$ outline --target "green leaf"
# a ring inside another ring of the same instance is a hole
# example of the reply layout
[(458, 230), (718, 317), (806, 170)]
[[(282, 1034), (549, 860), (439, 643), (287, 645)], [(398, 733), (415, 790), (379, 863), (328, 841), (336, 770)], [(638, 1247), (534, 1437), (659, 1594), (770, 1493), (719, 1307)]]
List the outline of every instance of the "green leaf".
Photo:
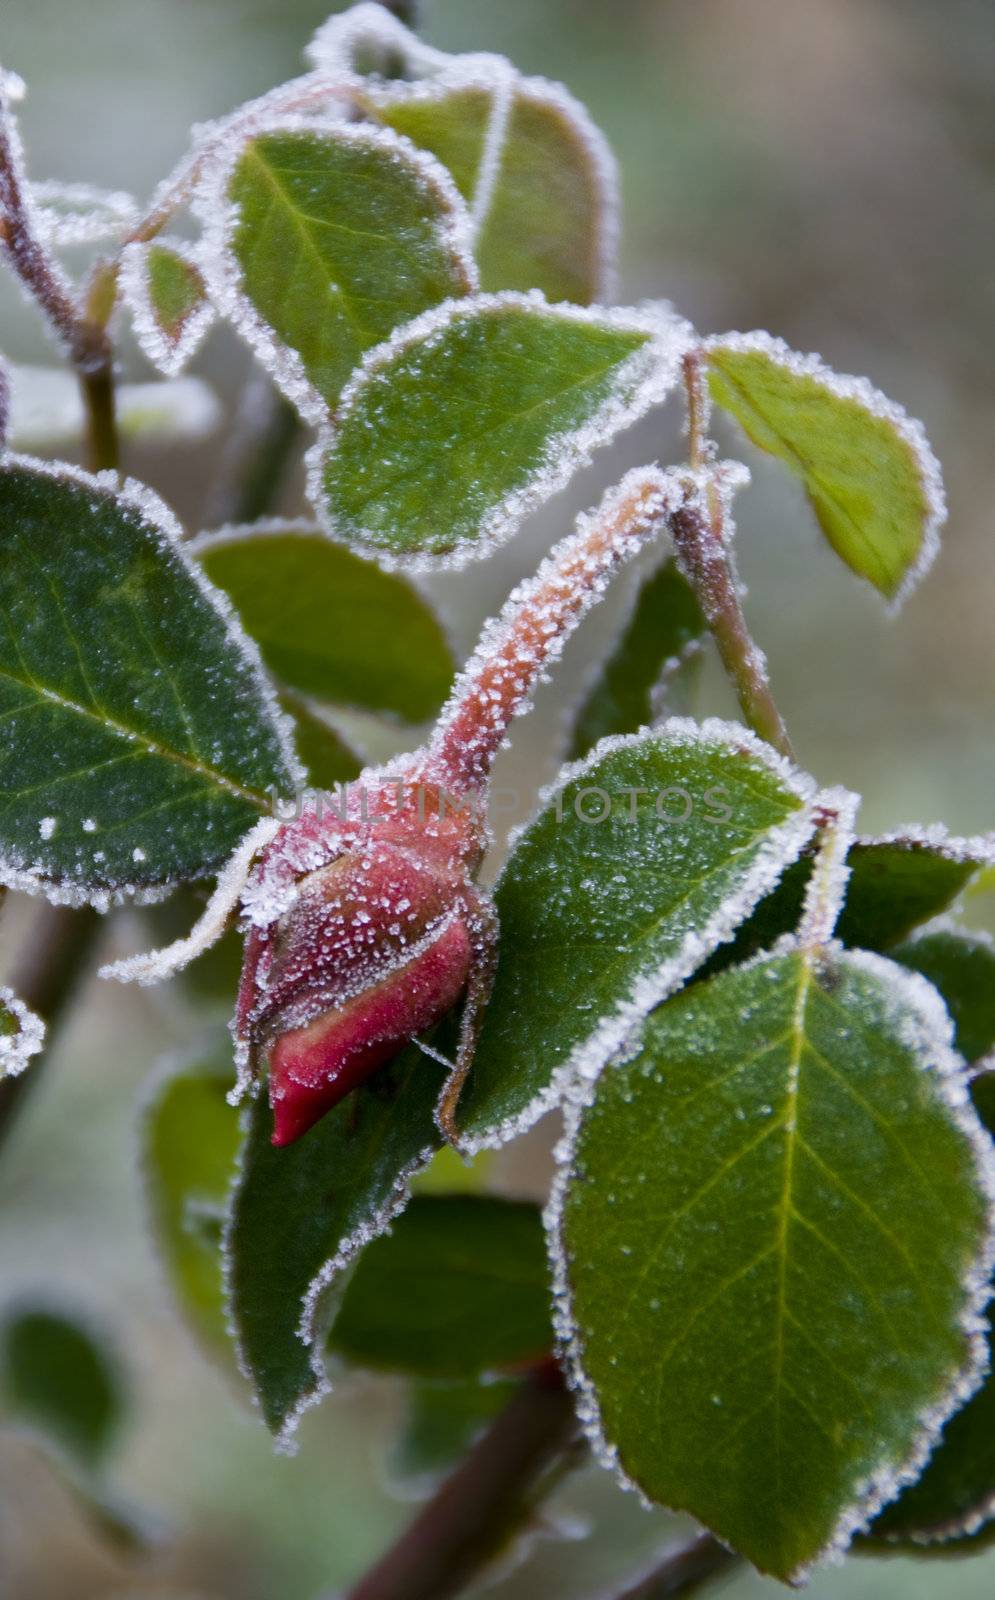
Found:
[(782, 460), (802, 481), (823, 532), (843, 562), (892, 601), (900, 601), (929, 568), (938, 547), (938, 531), (946, 516), (940, 469), (921, 426), (864, 380), (838, 376), (814, 357), (799, 356), (780, 341), (762, 333), (713, 339), (707, 346), (710, 388), (715, 401), (736, 418), (755, 445)]
[(421, 1380), (411, 1385), (405, 1422), (391, 1452), (389, 1467), (391, 1479), (418, 1489), (429, 1487), (461, 1459), (483, 1430), (507, 1405), (518, 1385), (514, 1380), (471, 1380), (452, 1382)]
[[(983, 1385), (971, 1399), (949, 1419), (923, 1474), (877, 1517), (869, 1532), (869, 1539), (910, 1546), (926, 1546), (965, 1538), (970, 1542), (995, 1516), (995, 1379), (990, 1371)], [(995, 1130), (995, 1102), (989, 1082), (983, 1089), (978, 1079), (972, 1087), (975, 1105), (990, 1133)], [(991, 1342), (991, 1323), (989, 1318), (989, 1346)], [(945, 963), (944, 977), (950, 975)]]
[(301, 1414), (328, 1390), (322, 1353), (328, 1320), (327, 1291), (363, 1246), (383, 1230), (406, 1201), (409, 1178), (427, 1161), (439, 1142), (433, 1119), (442, 1079), (440, 1066), (412, 1045), (287, 1149), (271, 1146), (272, 1116), (264, 1096), (253, 1105), (240, 1180), (232, 1198), (227, 1231), (229, 1309), (243, 1363), (269, 1428), (285, 1441), (292, 1435)]
[(125, 1402), (119, 1373), (115, 1363), (88, 1327), (61, 1311), (43, 1305), (24, 1305), (8, 1313), (0, 1332), (0, 1389), (5, 1413), (55, 1441), (76, 1464), (92, 1472), (104, 1463), (121, 1423)]
[(362, 353), (386, 339), (393, 329), (446, 299), (468, 293), (476, 286), (476, 272), (465, 241), (469, 219), (450, 178), (439, 164), (388, 130), (341, 122), (324, 124), (288, 119), (246, 138), (209, 177), (198, 200), (206, 231), (205, 270), (213, 298), (255, 350), (284, 392), (309, 422), (324, 422)]
[(0, 878), (13, 887), (44, 891), (63, 901), (105, 904), (124, 895), (207, 874), (220, 864), (271, 802), (266, 790), (292, 791), (298, 771), (253, 649), (216, 593), (186, 558), (174, 519), (149, 491), (18, 458), (8, 458), (0, 471), (0, 611), (9, 621), (0, 645), (0, 712), (6, 726), (0, 764)]
[(291, 523), (274, 522), (203, 537), (193, 547), (210, 579), (228, 594), (250, 635), (257, 641), (268, 666), (287, 686), (317, 699), (374, 712), (391, 712), (413, 723), (427, 720), (439, 710), (452, 682), (454, 663), (445, 634), (430, 605), (409, 581), (332, 544), (317, 531)]
[[(986, 840), (954, 838), (939, 826), (924, 830), (911, 829), (892, 835), (860, 838), (851, 846), (846, 859), (850, 874), (836, 934), (848, 946), (884, 952), (908, 937), (915, 928), (946, 910), (990, 857), (991, 844)], [(763, 900), (727, 949), (718, 952), (702, 973), (706, 976), (772, 947), (779, 938), (797, 929), (811, 869), (811, 856), (807, 853), (784, 876), (779, 886)]]
[[(602, 745), (545, 798), (539, 816), (520, 837), (496, 889), (501, 947), (495, 985), (457, 1119), (467, 1146), (500, 1142), (551, 1108), (578, 1060), (605, 1059), (621, 1043), (637, 1018), (683, 983), (722, 941), (727, 940), (812, 834), (812, 786), (740, 727), (710, 721), (701, 725), (675, 719), (656, 731)], [(582, 821), (605, 812), (605, 821)]]
[(164, 1262), (173, 1294), (186, 1320), (207, 1350), (231, 1362), (232, 1348), (225, 1317), (222, 1275), (221, 1238), (227, 1197), (232, 1184), (240, 1142), (239, 1117), (225, 1099), (233, 1079), (230, 1048), (211, 1059), (181, 1064), (162, 1077), (148, 1106), (142, 1125), (141, 1158), (152, 1228)]
[[(9, 988), (0, 985), (0, 1079), (18, 1075), (27, 1065), (30, 1059), (42, 1049), (45, 1032), (44, 1025), (38, 1017), (28, 1009)], [(0, 900), (3, 893), (0, 889)]]
[(462, 561), (511, 536), (526, 515), (568, 482), (573, 472), (590, 460), (592, 451), (664, 398), (677, 379), (684, 327), (655, 315), (547, 306), (540, 297), (508, 293), (451, 304), (416, 321), (368, 357), (343, 395), (334, 436), (310, 452), (309, 494), (330, 532), (344, 542), (422, 567), (454, 551)]
[(954, 1022), (956, 1048), (970, 1064), (995, 1051), (995, 946), (990, 937), (951, 926), (926, 930), (891, 950), (892, 957), (903, 965), (924, 975), (942, 994)]
[(280, 696), (280, 704), (294, 722), (296, 749), (307, 775), (309, 785), (316, 789), (329, 790), (358, 776), (362, 768), (361, 760), (326, 716), (293, 694), (285, 693)]
[(128, 245), (122, 254), (119, 276), (120, 289), (131, 313), (135, 334), (144, 354), (164, 375), (171, 376), (181, 371), (198, 346), (215, 316), (199, 262), (185, 244), (157, 239), (150, 242), (137, 241)]
[(541, 1216), (536, 1205), (484, 1195), (419, 1195), (415, 1196), (389, 1233), (368, 1245), (349, 1281), (330, 1334), (329, 1348), (353, 1363), (438, 1378), (456, 1378), (529, 1364), (552, 1349), (548, 1276)]
[(562, 1312), (590, 1426), (623, 1470), (650, 1498), (691, 1513), (767, 1573), (797, 1582), (819, 1557), (845, 1546), (853, 1532), (921, 1468), (943, 1422), (977, 1384), (984, 1367), (983, 1312), (990, 1266), (995, 1153), (966, 1099), (962, 1066), (950, 1048), (950, 1023), (934, 990), (881, 956), (794, 949), (720, 975), (661, 1006), (646, 1022), (637, 1055), (577, 1090), (554, 1207)]
[(614, 164), (606, 142), (581, 105), (558, 84), (521, 77), (503, 57), (456, 61), (429, 81), (364, 85), (359, 97), (366, 111), (436, 157), (449, 170), (473, 217), (476, 257), (483, 291), (540, 289), (549, 300), (586, 304), (611, 297), (614, 270), (617, 195)]
[(604, 736), (633, 732), (658, 719), (661, 699), (665, 697), (669, 712), (687, 715), (707, 628), (693, 592), (671, 558), (667, 560), (642, 584), (626, 626), (580, 710), (574, 728), (571, 757), (582, 757)]

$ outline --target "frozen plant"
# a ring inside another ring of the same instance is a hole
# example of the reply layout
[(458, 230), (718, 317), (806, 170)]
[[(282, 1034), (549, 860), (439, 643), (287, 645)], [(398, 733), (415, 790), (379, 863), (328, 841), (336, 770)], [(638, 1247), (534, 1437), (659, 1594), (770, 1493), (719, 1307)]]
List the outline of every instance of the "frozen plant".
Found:
[[(463, 1591), (521, 1532), (554, 1479), (590, 1454), (648, 1502), (690, 1513), (703, 1527), (631, 1593), (688, 1594), (741, 1559), (790, 1584), (849, 1549), (977, 1549), (995, 1516), (987, 1310), (995, 1241), (995, 950), (958, 920), (958, 901), (995, 861), (994, 837), (952, 838), (940, 824), (857, 834), (858, 796), (799, 770), (737, 575), (733, 506), (750, 474), (712, 441), (713, 406), (800, 479), (828, 546), (895, 610), (932, 563), (945, 513), (941, 473), (920, 425), (863, 379), (840, 375), (763, 331), (703, 337), (666, 302), (612, 306), (618, 224), (616, 169), (604, 137), (568, 92), (490, 53), (452, 56), (424, 43), (393, 9), (365, 2), (331, 18), (310, 43), (306, 73), (192, 132), (189, 152), (143, 210), (130, 196), (28, 177), (14, 110), (24, 85), (0, 75), (0, 250), (77, 376), (78, 410), (57, 375), (0, 372), (0, 713), (4, 726), (0, 883), (46, 902), (0, 1001), (0, 1132), (7, 1134), (99, 943), (104, 978), (181, 985), (195, 1038), (224, 1005), (234, 1035), (157, 1072), (142, 1122), (148, 1208), (176, 1298), (209, 1353), (237, 1364), (280, 1447), (343, 1366), (399, 1371), (412, 1382), (406, 1450), (422, 1477), (450, 1473), (394, 1548), (352, 1590), (355, 1600), (422, 1600)], [(431, 574), (485, 559), (617, 435), (673, 396), (686, 410), (687, 460), (630, 470), (513, 591), (458, 673)], [(61, 1468), (101, 1529), (133, 1544), (142, 1535), (106, 1487), (104, 1454), (72, 1432), (75, 1371), (111, 1405), (116, 1386), (94, 1331), (47, 1307), (17, 1308), (0, 1336), (0, 1368), (20, 1415), (58, 1443)], [(562, 768), (511, 841), (492, 889), (488, 800), (494, 759), (567, 638), (637, 554), (621, 631), (571, 707)], [(220, 408), (202, 380), (178, 377), (212, 329), (256, 357), (192, 540), (153, 490), (122, 476), (121, 444), (142, 408), (176, 439), (213, 430)], [(466, 1158), (519, 1137), (545, 1113), (563, 1121), (546, 1211), (475, 1189), (421, 1192), (415, 1180), (447, 1142)], [(712, 649), (735, 690), (743, 722), (696, 716), (695, 669)], [(117, 385), (113, 338), (122, 318), (162, 380), (149, 394)], [(462, 1452), (423, 1460), (458, 1380)], [(357, 711), (400, 753), (366, 763), (349, 742)], [(306, 504), (290, 519), (269, 515), (292, 465), (304, 466)], [(51, 459), (50, 446), (83, 431), (86, 468)], [(79, 282), (62, 257), (67, 247), (100, 247)], [(494, 1419), (495, 1376), (511, 1398)]]

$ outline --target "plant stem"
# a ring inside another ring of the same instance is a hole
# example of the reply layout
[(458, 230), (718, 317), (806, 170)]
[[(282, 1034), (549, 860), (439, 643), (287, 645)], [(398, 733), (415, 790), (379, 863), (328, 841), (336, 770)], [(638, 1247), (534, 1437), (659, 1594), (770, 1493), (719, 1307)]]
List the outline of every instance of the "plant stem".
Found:
[(40, 307), (69, 356), (77, 374), (87, 418), (87, 459), (92, 470), (118, 469), (119, 447), (115, 416), (112, 353), (106, 328), (80, 311), (59, 268), (36, 235), (25, 194), (13, 127), (8, 113), (0, 116), (0, 242), (14, 271)]
[(736, 690), (743, 714), (751, 729), (782, 754), (793, 760), (792, 745), (774, 698), (763, 655), (750, 636), (742, 608), (738, 584), (726, 536), (725, 509), (715, 469), (711, 467), (712, 448), (704, 433), (707, 427), (707, 399), (699, 352), (691, 352), (683, 359), (688, 398), (691, 469), (696, 476), (683, 505), (669, 515), (670, 528), (679, 565), (695, 593), (716, 644), (722, 664)]
[(533, 1503), (530, 1491), (552, 1461), (569, 1446), (577, 1426), (572, 1399), (557, 1369), (543, 1367), (527, 1378), (505, 1409), (391, 1549), (350, 1592), (347, 1600), (444, 1600), (461, 1592), (517, 1530)]
[(97, 912), (91, 909), (76, 910), (42, 903), (37, 910), (34, 926), (11, 978), (11, 988), (46, 1024), (45, 1054), (16, 1076), (0, 1079), (0, 1147), (8, 1136), (15, 1120), (38, 1077), (42, 1063), (50, 1052), (80, 976), (87, 965), (100, 930), (101, 920)]
[(703, 1533), (688, 1544), (669, 1551), (656, 1568), (619, 1596), (617, 1600), (670, 1600), (674, 1597), (698, 1594), (715, 1579), (725, 1575), (741, 1562), (741, 1558), (714, 1539), (710, 1534)]

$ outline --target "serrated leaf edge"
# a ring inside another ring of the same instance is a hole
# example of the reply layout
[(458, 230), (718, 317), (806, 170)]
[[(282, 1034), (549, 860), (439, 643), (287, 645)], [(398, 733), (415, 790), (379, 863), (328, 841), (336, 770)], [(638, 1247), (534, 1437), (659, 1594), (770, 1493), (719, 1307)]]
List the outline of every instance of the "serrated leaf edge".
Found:
[(304, 134), (384, 151), (396, 160), (404, 160), (426, 190), (444, 205), (445, 221), (440, 220), (439, 235), (457, 272), (461, 274), (469, 295), (479, 282), (471, 245), (470, 215), (447, 170), (437, 160), (394, 131), (364, 123), (347, 123), (327, 115), (263, 114), (233, 128), (231, 140), (220, 139), (204, 160), (191, 205), (203, 224), (203, 247), (200, 265), (210, 295), (221, 314), (229, 320), (303, 419), (318, 428), (328, 422), (329, 406), (308, 377), (301, 355), (284, 343), (256, 309), (243, 287), (242, 275), (233, 247), (239, 209), (228, 199), (229, 182), (248, 141), (274, 134)]
[[(48, 245), (59, 248), (119, 239), (139, 222), (139, 213), (135, 198), (125, 191), (111, 191), (86, 183), (55, 180), (36, 180), (27, 184), (40, 237)], [(74, 210), (59, 214), (59, 203)]]
[[(792, 1585), (803, 1584), (819, 1565), (842, 1558), (855, 1535), (866, 1530), (877, 1514), (921, 1474), (947, 1420), (975, 1394), (989, 1371), (990, 1357), (985, 1313), (992, 1294), (991, 1276), (995, 1261), (995, 1145), (970, 1102), (966, 1065), (953, 1048), (953, 1024), (940, 994), (925, 978), (876, 953), (846, 949), (832, 941), (834, 959), (875, 977), (905, 1019), (895, 1032), (908, 1048), (922, 1053), (923, 1071), (930, 1072), (955, 1126), (963, 1133), (973, 1157), (978, 1186), (987, 1203), (988, 1230), (980, 1258), (962, 1280), (965, 1301), (957, 1321), (965, 1339), (966, 1352), (963, 1366), (949, 1374), (945, 1390), (919, 1414), (918, 1427), (904, 1460), (896, 1467), (882, 1465), (841, 1512), (831, 1537), (813, 1557), (786, 1577)], [(555, 1150), (556, 1169), (544, 1216), (553, 1282), (554, 1322), (560, 1359), (577, 1401), (577, 1413), (597, 1461), (612, 1474), (623, 1490), (633, 1492), (648, 1509), (655, 1505), (623, 1468), (618, 1448), (607, 1436), (596, 1389), (585, 1370), (582, 1336), (573, 1319), (568, 1253), (562, 1231), (563, 1213), (584, 1113), (592, 1103), (605, 1062), (596, 1072), (575, 1074), (563, 1101), (564, 1132)], [(789, 936), (741, 965), (739, 972), (795, 950), (810, 958), (813, 952)], [(908, 1011), (916, 1014), (918, 1025), (909, 1037)]]
[[(430, 1163), (438, 1146), (429, 1144), (397, 1173), (388, 1199), (343, 1238), (338, 1248), (314, 1275), (302, 1300), (297, 1336), (307, 1348), (312, 1376), (311, 1387), (302, 1393), (275, 1436), (274, 1447), (279, 1454), (293, 1456), (299, 1447), (296, 1435), (301, 1419), (334, 1389), (324, 1357), (323, 1338), (329, 1318), (323, 1302), (329, 1289), (355, 1260), (366, 1245), (387, 1231), (410, 1199), (412, 1180)], [(222, 1235), (222, 1271), (225, 1317), (240, 1372), (249, 1384), (253, 1408), (262, 1415), (263, 1408), (257, 1392), (255, 1377), (243, 1344), (234, 1307), (234, 1263), (233, 1234), (237, 1201), (245, 1173), (245, 1156), (251, 1107), (242, 1113), (243, 1141), (229, 1193)]]
[[(208, 294), (203, 265), (197, 250), (183, 241), (158, 235), (151, 241), (130, 241), (121, 253), (118, 270), (118, 283), (123, 301), (130, 314), (135, 337), (144, 355), (153, 366), (167, 378), (178, 375), (194, 355), (216, 316), (215, 307)], [(171, 339), (158, 321), (152, 301), (149, 268), (150, 251), (157, 248), (168, 250), (197, 272), (205, 286), (205, 296), (183, 322), (178, 338)]]
[(926, 508), (919, 551), (887, 604), (888, 615), (896, 614), (933, 565), (940, 548), (940, 532), (948, 516), (941, 466), (931, 447), (922, 423), (881, 392), (865, 377), (838, 373), (828, 366), (817, 353), (797, 353), (781, 339), (761, 329), (745, 333), (733, 332), (708, 338), (701, 345), (706, 354), (714, 350), (745, 354), (758, 353), (785, 367), (796, 376), (814, 379), (838, 399), (858, 403), (873, 416), (890, 424), (909, 449), (917, 468)]
[[(577, 1080), (596, 1079), (607, 1062), (623, 1055), (648, 1012), (677, 991), (717, 947), (732, 940), (737, 928), (773, 888), (816, 832), (816, 810), (820, 795), (813, 780), (742, 725), (711, 718), (699, 723), (689, 718), (670, 718), (658, 728), (602, 739), (585, 757), (564, 767), (553, 782), (541, 791), (533, 816), (511, 833), (502, 877), (511, 867), (519, 844), (564, 787), (585, 774), (608, 755), (653, 741), (703, 746), (714, 743), (764, 764), (801, 803), (797, 812), (770, 830), (751, 869), (747, 872), (732, 905), (724, 903), (701, 929), (686, 936), (679, 951), (662, 966), (639, 972), (625, 998), (555, 1070), (548, 1085), (520, 1112), (497, 1123), (485, 1133), (461, 1134), (459, 1148), (468, 1156), (500, 1147), (523, 1134), (548, 1112), (563, 1105)], [(501, 876), (493, 889), (499, 895)]]
[(979, 869), (995, 865), (995, 832), (980, 835), (966, 836), (952, 835), (943, 823), (927, 824), (912, 823), (878, 834), (858, 834), (852, 842), (859, 847), (892, 845), (900, 849), (914, 850), (918, 848), (926, 848), (951, 862), (976, 864)]
[[(185, 545), (183, 532), (174, 514), (151, 488), (129, 477), (121, 481), (113, 470), (92, 474), (65, 462), (53, 462), (5, 451), (0, 457), (0, 472), (11, 466), (55, 481), (73, 484), (97, 496), (121, 504), (138, 517), (166, 556), (176, 560), (221, 621), (227, 640), (248, 669), (259, 697), (261, 713), (267, 717), (275, 734), (289, 783), (296, 788), (306, 782), (306, 775), (297, 757), (292, 720), (281, 710), (276, 693), (265, 672), (258, 648), (244, 631), (229, 598), (211, 584)], [(19, 864), (0, 857), (0, 884), (15, 891), (44, 896), (53, 904), (75, 907), (90, 905), (102, 913), (120, 904), (147, 905), (164, 899), (185, 877), (170, 877), (156, 884), (103, 886), (52, 878), (37, 864)]]
[(354, 407), (361, 403), (367, 383), (409, 349), (435, 339), (456, 323), (509, 308), (544, 314), (558, 320), (647, 335), (645, 344), (619, 364), (614, 377), (618, 389), (581, 429), (566, 429), (548, 439), (543, 460), (525, 485), (506, 494), (482, 519), (475, 537), (462, 539), (441, 555), (418, 552), (398, 554), (386, 549), (372, 529), (343, 527), (327, 506), (323, 474), (336, 449), (336, 426), (321, 427), (316, 442), (306, 453), (307, 495), (326, 536), (372, 558), (386, 570), (410, 573), (457, 569), (485, 558), (512, 537), (527, 516), (568, 484), (574, 473), (591, 462), (595, 450), (667, 398), (679, 379), (681, 357), (693, 344), (691, 325), (662, 305), (637, 309), (575, 306), (565, 302), (550, 304), (539, 291), (506, 291), (447, 301), (401, 326), (385, 341), (368, 351), (341, 393), (334, 422), (340, 428)]

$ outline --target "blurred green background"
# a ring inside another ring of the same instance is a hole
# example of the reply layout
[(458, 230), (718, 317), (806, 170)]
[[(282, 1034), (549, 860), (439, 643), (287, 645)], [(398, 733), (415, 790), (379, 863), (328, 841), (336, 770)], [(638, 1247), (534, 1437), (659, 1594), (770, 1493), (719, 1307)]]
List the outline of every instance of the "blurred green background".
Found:
[[(945, 467), (952, 515), (937, 568), (897, 621), (823, 547), (797, 487), (751, 454), (755, 485), (739, 501), (739, 549), (751, 618), (802, 761), (821, 778), (863, 791), (865, 829), (941, 819), (961, 833), (991, 828), (995, 786), (992, 603), (995, 581), (992, 347), (995, 334), (995, 18), (983, 0), (434, 0), (425, 7), (427, 36), (446, 48), (504, 50), (525, 69), (565, 80), (607, 132), (621, 164), (625, 203), (621, 298), (668, 297), (705, 332), (765, 325), (800, 349), (818, 349), (838, 370), (864, 372), (923, 419)], [(312, 1600), (356, 1576), (411, 1512), (387, 1487), (383, 1461), (403, 1397), (393, 1383), (353, 1380), (305, 1423), (297, 1459), (275, 1458), (265, 1433), (179, 1328), (150, 1249), (134, 1157), (136, 1108), (152, 1065), (165, 1050), (185, 1048), (202, 1023), (177, 992), (116, 992), (91, 984), (0, 1164), (0, 1279), (3, 1297), (52, 1286), (114, 1328), (129, 1373), (134, 1411), (117, 1459), (121, 1490), (166, 1519), (168, 1537), (154, 1557), (126, 1562), (102, 1547), (55, 1476), (23, 1441), (0, 1435), (0, 1595), (9, 1600)], [(22, 119), (32, 173), (148, 193), (183, 151), (187, 127), (299, 71), (302, 45), (330, 8), (320, 0), (9, 0), (0, 23), (0, 59), (29, 81)], [(489, 1588), (496, 1600), (594, 1600), (612, 1593), (677, 1526), (621, 1495), (602, 1472), (573, 1479), (555, 1508), (562, 1538), (536, 1542), (527, 1562)], [(679, 420), (668, 412), (640, 426), (487, 566), (435, 583), (458, 643), (468, 649), (482, 618), (619, 467), (679, 451)], [(983, 1600), (995, 1590), (995, 1555), (957, 1562), (856, 1560), (813, 1581), (817, 1599)], [(613, 624), (610, 600), (577, 639), (504, 764), (526, 795), (555, 771), (563, 711)], [(198, 523), (223, 433), (194, 446), (131, 450), (129, 469), (160, 487), (191, 526)], [(0, 348), (17, 361), (55, 361), (34, 315), (6, 281), (0, 287)], [(551, 1134), (543, 1128), (495, 1162), (494, 1182), (511, 1193), (543, 1193)], [(245, 356), (225, 331), (214, 332), (194, 367), (230, 401), (249, 371)], [(32, 914), (24, 903), (5, 919), (5, 956)], [(775, 1587), (742, 1576), (726, 1591), (745, 1600)], [(702, 705), (725, 712), (729, 698), (713, 672)], [(124, 342), (126, 375), (147, 382), (153, 374)]]

